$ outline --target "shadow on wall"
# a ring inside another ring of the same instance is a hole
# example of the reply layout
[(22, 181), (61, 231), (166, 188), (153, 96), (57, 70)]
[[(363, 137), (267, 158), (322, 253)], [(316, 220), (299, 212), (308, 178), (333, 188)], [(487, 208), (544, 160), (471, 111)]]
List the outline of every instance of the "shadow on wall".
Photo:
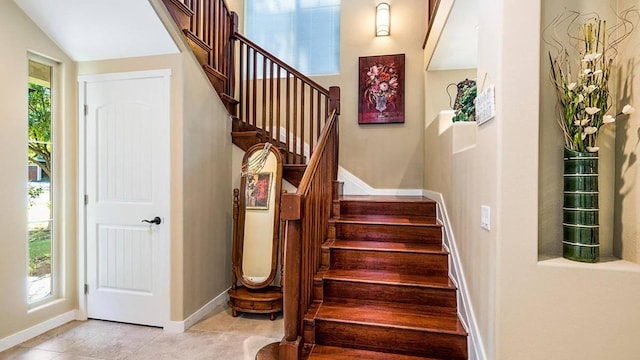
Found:
[[(630, 118), (625, 116), (620, 118), (616, 121), (615, 148), (616, 159), (615, 164), (615, 189), (614, 214), (618, 214), (614, 219), (613, 256), (635, 262), (640, 262), (637, 252), (637, 236), (627, 236), (631, 234), (638, 234), (637, 221), (625, 221), (626, 212), (637, 214), (637, 205), (632, 199), (637, 187), (637, 178), (633, 170), (637, 168), (637, 155), (635, 151), (640, 147), (640, 128), (634, 125)], [(614, 83), (618, 85), (616, 92), (620, 100), (617, 107), (632, 103), (633, 96), (632, 82), (633, 76), (623, 76), (623, 74), (635, 74), (635, 65), (633, 59), (629, 59), (618, 73)], [(616, 109), (615, 113), (619, 113), (622, 109)]]

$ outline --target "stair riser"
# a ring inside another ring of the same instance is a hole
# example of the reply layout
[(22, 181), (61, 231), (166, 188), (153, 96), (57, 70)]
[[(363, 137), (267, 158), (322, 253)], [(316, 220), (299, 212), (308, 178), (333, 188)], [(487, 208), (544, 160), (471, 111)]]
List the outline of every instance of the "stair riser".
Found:
[(450, 360), (467, 359), (467, 337), (465, 336), (419, 330), (399, 328), (388, 328), (379, 326), (328, 321), (316, 319), (315, 324), (315, 340), (317, 344), (325, 345), (395, 353), (409, 355), (441, 358)]
[(343, 299), (353, 301), (383, 301), (393, 303), (394, 306), (400, 308), (421, 309), (425, 312), (452, 313), (456, 313), (456, 289), (450, 289), (434, 288), (404, 285), (376, 284), (360, 282), (331, 280), (325, 279), (324, 282), (323, 294), (324, 298)]
[(352, 201), (344, 200), (340, 202), (340, 216), (356, 216), (371, 215), (382, 216), (392, 214), (398, 217), (404, 217), (408, 218), (429, 220), (431, 223), (435, 223), (436, 213), (436, 202), (387, 202), (365, 201)]
[(403, 225), (370, 224), (350, 223), (345, 223), (335, 222), (336, 232), (335, 238), (349, 240), (365, 240), (378, 241), (401, 242), (441, 243), (442, 243), (442, 234), (440, 226), (425, 226)]
[(331, 252), (330, 267), (333, 269), (361, 269), (399, 272), (404, 274), (423, 275), (433, 275), (448, 276), (448, 258), (446, 254), (409, 253), (401, 252), (365, 251), (359, 250), (343, 249), (333, 248)]

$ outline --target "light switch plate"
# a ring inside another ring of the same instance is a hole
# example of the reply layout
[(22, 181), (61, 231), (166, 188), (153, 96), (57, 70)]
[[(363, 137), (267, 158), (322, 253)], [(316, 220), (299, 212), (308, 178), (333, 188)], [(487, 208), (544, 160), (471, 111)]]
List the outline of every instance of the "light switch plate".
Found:
[(481, 209), (481, 222), (480, 224), (482, 229), (490, 230), (490, 207), (482, 204)]

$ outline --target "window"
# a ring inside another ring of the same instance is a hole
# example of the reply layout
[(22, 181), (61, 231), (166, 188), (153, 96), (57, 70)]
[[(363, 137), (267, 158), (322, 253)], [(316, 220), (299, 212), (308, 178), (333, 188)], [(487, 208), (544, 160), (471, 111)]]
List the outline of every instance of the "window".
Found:
[(54, 177), (53, 168), (52, 105), (52, 84), (53, 66), (29, 59), (28, 98), (28, 147), (27, 151), (28, 195), (28, 299), (29, 304), (38, 303), (52, 296), (54, 292), (54, 252), (55, 248), (53, 204), (53, 185)]
[(247, 37), (292, 66), (303, 73), (309, 75), (334, 74), (339, 72), (340, 44), (340, 0), (255, 0), (245, 2), (245, 30)]

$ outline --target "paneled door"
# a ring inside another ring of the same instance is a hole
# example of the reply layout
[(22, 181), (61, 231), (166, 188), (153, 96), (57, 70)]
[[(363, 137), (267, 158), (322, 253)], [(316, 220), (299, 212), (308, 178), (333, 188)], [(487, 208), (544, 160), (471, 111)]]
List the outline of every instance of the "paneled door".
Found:
[(84, 154), (82, 168), (84, 168), (85, 182), (86, 294), (87, 317), (92, 318), (164, 327), (169, 319), (169, 266), (170, 136), (170, 71), (156, 71), (111, 74), (80, 78), (81, 96), (84, 96)]

